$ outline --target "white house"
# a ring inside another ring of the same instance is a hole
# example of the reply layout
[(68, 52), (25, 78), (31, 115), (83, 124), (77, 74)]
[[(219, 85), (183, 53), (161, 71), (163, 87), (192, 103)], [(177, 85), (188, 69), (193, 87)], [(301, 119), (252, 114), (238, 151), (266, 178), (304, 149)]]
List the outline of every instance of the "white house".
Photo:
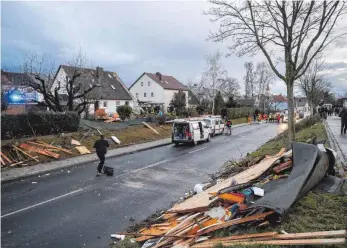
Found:
[(58, 92), (62, 95), (67, 94), (66, 88), (66, 84), (71, 77), (76, 73), (76, 70), (83, 71), (82, 75), (77, 79), (82, 81), (83, 87), (91, 87), (96, 84), (100, 84), (100, 87), (95, 88), (90, 94), (90, 97), (94, 104), (89, 106), (89, 112), (94, 113), (98, 109), (105, 109), (105, 112), (110, 115), (116, 112), (117, 107), (123, 105), (128, 105), (134, 108), (134, 98), (123, 82), (115, 72), (105, 71), (100, 67), (96, 67), (96, 69), (82, 69), (70, 66), (64, 65), (60, 65), (54, 79), (51, 89), (53, 92), (60, 82), (60, 89)]
[(294, 98), (295, 104), (295, 111), (297, 112), (302, 111), (306, 113), (310, 112), (311, 110), (310, 111), (310, 106), (307, 98), (301, 97), (296, 97)]
[(174, 94), (181, 90), (186, 94), (186, 104), (187, 108), (189, 103), (188, 104), (189, 97), (188, 92), (188, 88), (180, 82), (175, 78), (167, 75), (163, 75), (159, 72), (154, 74), (145, 72), (131, 85), (129, 89), (131, 93), (138, 101), (141, 104), (153, 106), (161, 106), (164, 112), (167, 112), (170, 103), (173, 98)]

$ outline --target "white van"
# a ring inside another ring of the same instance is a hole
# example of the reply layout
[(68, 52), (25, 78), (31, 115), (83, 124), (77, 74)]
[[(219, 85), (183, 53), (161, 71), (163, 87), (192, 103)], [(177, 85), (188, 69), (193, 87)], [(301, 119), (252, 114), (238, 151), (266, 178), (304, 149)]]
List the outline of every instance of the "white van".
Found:
[(200, 120), (195, 121), (187, 120), (174, 120), (172, 128), (172, 141), (176, 146), (180, 143), (191, 143), (195, 145), (197, 145), (198, 142), (203, 141), (210, 141), (211, 134), (210, 133), (210, 129), (204, 121)]
[(204, 118), (204, 122), (208, 125), (211, 130), (211, 135), (213, 136), (217, 134), (223, 134), (225, 126), (225, 125), (221, 117), (217, 116), (212, 116)]

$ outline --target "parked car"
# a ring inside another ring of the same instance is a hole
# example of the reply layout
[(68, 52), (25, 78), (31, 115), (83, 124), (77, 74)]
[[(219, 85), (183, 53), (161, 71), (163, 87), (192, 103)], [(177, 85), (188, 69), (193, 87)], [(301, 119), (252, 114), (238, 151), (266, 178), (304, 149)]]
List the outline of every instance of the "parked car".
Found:
[(210, 141), (211, 135), (209, 126), (203, 121), (201, 120), (194, 121), (188, 120), (174, 120), (172, 128), (172, 142), (176, 145), (177, 145), (181, 143), (190, 143), (196, 145), (197, 145), (198, 142), (205, 141), (207, 142)]
[(304, 112), (303, 111), (299, 111), (299, 118), (302, 119), (304, 118)]
[(210, 130), (211, 136), (213, 136), (217, 134), (223, 134), (225, 126), (225, 125), (221, 117), (217, 116), (212, 116), (204, 118), (204, 122), (209, 126)]

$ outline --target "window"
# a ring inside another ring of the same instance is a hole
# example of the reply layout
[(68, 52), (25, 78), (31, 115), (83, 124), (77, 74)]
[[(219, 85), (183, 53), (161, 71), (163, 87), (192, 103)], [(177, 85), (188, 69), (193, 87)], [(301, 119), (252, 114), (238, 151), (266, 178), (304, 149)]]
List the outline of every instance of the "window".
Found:
[(136, 94), (136, 98), (139, 98), (139, 94), (137, 92)]
[(152, 91), (151, 96), (152, 97), (154, 97), (154, 93)]
[(111, 85), (111, 88), (115, 90), (115, 86), (113, 85)]
[(146, 97), (146, 93), (144, 93), (144, 97)]
[(129, 101), (127, 101), (126, 100), (125, 105), (129, 105)]
[(120, 105), (120, 101), (118, 99), (116, 102), (116, 106), (119, 106)]
[(103, 107), (106, 108), (107, 108), (107, 101), (103, 101)]
[(141, 86), (143, 86), (143, 82), (141, 82)]
[(150, 86), (150, 81), (148, 81), (148, 86)]

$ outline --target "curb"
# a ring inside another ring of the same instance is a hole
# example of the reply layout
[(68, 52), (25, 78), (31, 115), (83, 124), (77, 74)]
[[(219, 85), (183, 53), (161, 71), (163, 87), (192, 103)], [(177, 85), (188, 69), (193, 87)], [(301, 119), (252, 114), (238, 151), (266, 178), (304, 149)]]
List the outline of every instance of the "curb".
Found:
[[(39, 171), (35, 171), (31, 173), (30, 172), (27, 174), (1, 180), (1, 184), (3, 184), (12, 182), (37, 176), (40, 175), (50, 172), (53, 172), (61, 170), (68, 169), (74, 167), (78, 167), (86, 163), (95, 162), (99, 160), (96, 156), (93, 158), (88, 160), (75, 163), (64, 165), (60, 167), (45, 169)], [(114, 158), (123, 156), (135, 153), (153, 149), (160, 147), (165, 146), (172, 144), (171, 140), (168, 142), (159, 144), (144, 148), (135, 149), (128, 152), (124, 152), (119, 154), (108, 156), (108, 158)], [(245, 126), (251, 124), (245, 123), (244, 124), (240, 124), (232, 128), (237, 128)], [(65, 160), (61, 160), (62, 163)]]
[[(12, 182), (16, 181), (33, 177), (44, 174), (48, 172), (53, 172), (70, 168), (74, 167), (78, 167), (86, 163), (95, 162), (99, 160), (95, 157), (96, 158), (90, 159), (87, 161), (80, 162), (59, 167), (43, 170), (24, 175), (18, 176), (19, 177), (14, 177), (7, 179), (1, 180), (1, 184), (9, 183)], [(131, 151), (118, 154), (111, 156), (107, 157), (110, 158), (114, 158), (123, 156), (136, 153), (139, 152), (149, 150), (160, 147), (165, 146), (172, 144), (171, 140), (170, 142), (160, 144), (149, 147), (137, 149)], [(62, 162), (65, 160), (61, 160)]]
[(324, 120), (323, 122), (326, 130), (329, 142), (330, 145), (332, 149), (336, 151), (338, 155), (338, 159), (342, 165), (343, 166), (339, 166), (337, 163), (337, 166), (336, 166), (339, 171), (339, 174), (344, 175), (345, 173), (343, 167), (347, 165), (347, 161), (345, 156), (343, 153), (341, 148), (337, 142), (334, 135), (331, 130), (331, 129), (326, 121)]

